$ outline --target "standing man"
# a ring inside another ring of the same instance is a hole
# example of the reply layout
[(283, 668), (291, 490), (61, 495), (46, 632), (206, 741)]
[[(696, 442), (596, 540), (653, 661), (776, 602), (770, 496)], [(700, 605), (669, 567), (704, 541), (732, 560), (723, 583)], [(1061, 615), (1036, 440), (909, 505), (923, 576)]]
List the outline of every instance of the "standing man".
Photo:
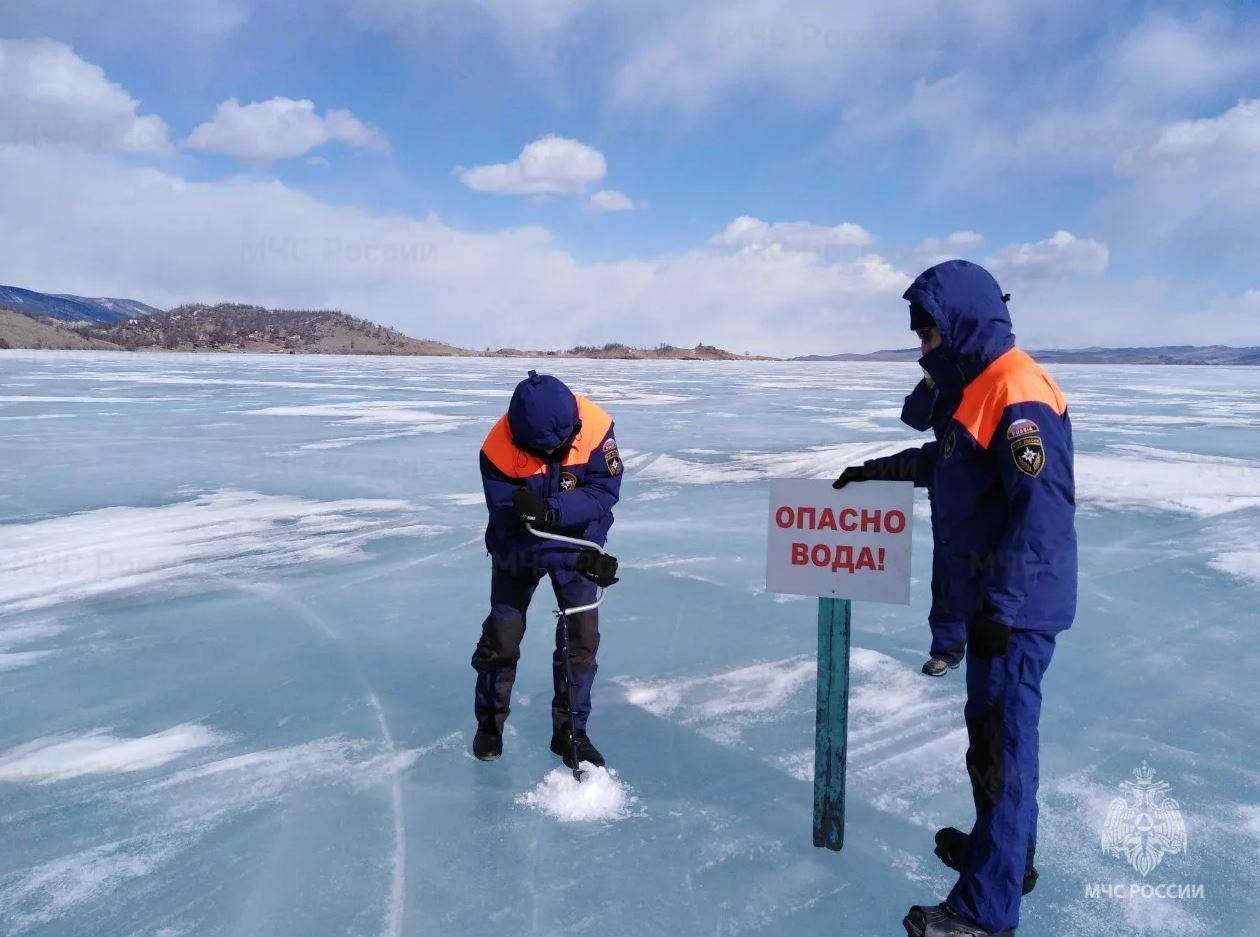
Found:
[(1077, 570), (1072, 436), (1066, 400), (1053, 380), (1014, 341), (1006, 300), (991, 274), (975, 264), (955, 259), (921, 273), (904, 295), (923, 344), (921, 364), (943, 395), (957, 395), (958, 402), (938, 447), (920, 450), (922, 472), (933, 489), (934, 546), (946, 575), (940, 589), (950, 610), (968, 624), (966, 721), (970, 745), (966, 757), (977, 818), (969, 836), (951, 828), (937, 833), (937, 856), (959, 872), (959, 879), (943, 904), (912, 907), (902, 923), (910, 937), (990, 937), (1015, 934), (1022, 895), (1035, 884), (1040, 688), (1059, 633), (1070, 626), (1075, 615)]
[[(471, 663), (476, 672), (475, 710), (478, 726), (472, 749), (478, 759), (491, 762), (502, 755), (502, 740), (530, 600), (544, 574), (549, 575), (560, 608), (580, 607), (594, 602), (597, 588), (615, 582), (616, 560), (609, 556), (532, 535), (525, 525), (603, 545), (613, 521), (612, 509), (618, 501), (623, 468), (610, 415), (589, 399), (574, 394), (561, 380), (531, 370), (515, 389), (507, 413), (492, 427), (480, 451), (480, 466), (489, 517), (485, 540), (492, 562), (490, 609)], [(569, 727), (570, 705), (579, 761), (603, 767), (605, 760), (586, 734), (599, 640), (598, 612), (594, 609), (565, 617), (573, 683), (568, 683), (559, 629), (553, 663), (552, 739), (549, 747), (573, 769)]]

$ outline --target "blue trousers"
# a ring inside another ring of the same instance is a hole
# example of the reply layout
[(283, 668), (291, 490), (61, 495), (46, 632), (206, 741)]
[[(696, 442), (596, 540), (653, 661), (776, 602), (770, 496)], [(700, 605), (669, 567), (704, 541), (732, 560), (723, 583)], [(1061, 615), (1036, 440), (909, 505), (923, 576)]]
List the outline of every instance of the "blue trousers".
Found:
[(970, 741), (966, 759), (975, 802), (976, 820), (958, 881), (946, 901), (952, 909), (991, 932), (1018, 927), (1023, 878), (1036, 846), (1039, 735), (1038, 728), (1041, 706), (1041, 681), (1054, 653), (1055, 633), (1027, 630), (1012, 630), (1007, 654), (1000, 657), (980, 657), (970, 644), (967, 650), (967, 699), (965, 717)]
[[(491, 579), (490, 612), (482, 626), (482, 634), (472, 658), (472, 666), (477, 672), (475, 691), (475, 714), (480, 725), (492, 726), (501, 733), (510, 709), (511, 690), (514, 684), (529, 603), (544, 573), (536, 569), (517, 570), (494, 564)], [(552, 664), (554, 692), (552, 703), (553, 730), (567, 732), (570, 699), (572, 703), (575, 729), (584, 732), (591, 710), (591, 693), (596, 672), (599, 641), (598, 611), (592, 610), (565, 617), (573, 682), (567, 685), (558, 623)], [(594, 601), (597, 589), (593, 583), (574, 571), (558, 571), (549, 573), (554, 593), (560, 608), (578, 607)]]
[(946, 660), (952, 663), (957, 663), (963, 659), (967, 645), (966, 625), (950, 613), (934, 608), (930, 611), (928, 620), (932, 638), (930, 652), (930, 657)]
[(929, 656), (955, 663), (963, 660), (967, 642), (967, 620), (953, 611), (943, 589), (949, 573), (933, 555), (932, 602), (928, 618), (932, 639)]

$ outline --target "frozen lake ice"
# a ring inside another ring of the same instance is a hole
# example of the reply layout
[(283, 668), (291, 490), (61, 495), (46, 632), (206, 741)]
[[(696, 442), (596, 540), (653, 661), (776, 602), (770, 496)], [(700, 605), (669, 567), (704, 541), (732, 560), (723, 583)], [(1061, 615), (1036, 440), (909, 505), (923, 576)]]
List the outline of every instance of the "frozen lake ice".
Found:
[[(605, 605), (592, 734), (617, 772), (604, 790), (612, 819), (583, 822), (548, 809), (551, 604), (540, 591), (527, 635), (504, 759), (488, 766), (470, 758), (473, 647), (488, 600), (477, 448), (528, 361), (9, 352), (0, 353), (0, 926), (5, 935), (359, 935), (690, 934), (895, 935), (908, 905), (940, 900), (953, 880), (931, 853), (937, 826), (970, 824), (960, 672), (935, 682), (916, 674), (927, 647), (928, 524), (917, 524), (913, 606), (855, 605), (847, 846), (839, 855), (810, 846), (815, 628), (813, 601), (765, 594), (762, 567), (768, 477), (831, 477), (848, 463), (914, 443), (896, 416), (918, 373), (913, 365), (547, 361), (543, 364), (613, 412), (628, 471), (610, 545), (625, 570)], [(1047, 673), (1042, 731), (1040, 884), (1023, 906), (1026, 937), (1247, 934), (1260, 906), (1260, 369), (1053, 366), (1075, 418), (1081, 552), (1080, 612)], [(1172, 788), (1189, 842), (1145, 877), (1099, 847), (1107, 807), (1144, 760)]]

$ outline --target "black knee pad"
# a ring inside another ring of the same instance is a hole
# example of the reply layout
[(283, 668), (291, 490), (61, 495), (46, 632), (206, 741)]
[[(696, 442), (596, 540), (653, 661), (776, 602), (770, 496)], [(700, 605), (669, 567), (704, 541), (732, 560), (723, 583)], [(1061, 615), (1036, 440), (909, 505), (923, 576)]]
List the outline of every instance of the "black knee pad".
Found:
[(1003, 702), (999, 700), (980, 716), (967, 722), (969, 746), (966, 756), (966, 763), (971, 782), (974, 802), (977, 812), (992, 810), (1000, 799), (1004, 784), (1003, 750), (1005, 734)]
[(520, 657), (520, 648), (525, 630), (524, 620), (518, 616), (501, 616), (492, 614), (484, 623), (482, 634), (472, 658), (472, 667), (479, 671), (491, 671), (515, 666)]
[(982, 614), (978, 614), (972, 619), (968, 631), (968, 641), (974, 653), (981, 658), (994, 658), (1005, 657), (1009, 651), (1011, 628)]

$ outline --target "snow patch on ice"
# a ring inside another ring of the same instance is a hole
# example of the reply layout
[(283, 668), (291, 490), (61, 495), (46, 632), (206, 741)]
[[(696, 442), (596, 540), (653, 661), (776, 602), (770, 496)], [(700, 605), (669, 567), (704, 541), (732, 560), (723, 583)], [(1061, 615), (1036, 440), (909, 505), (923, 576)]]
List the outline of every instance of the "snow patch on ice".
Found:
[(40, 621), (19, 625), (0, 627), (0, 650), (5, 650), (56, 636), (67, 630), (66, 626), (53, 623)]
[(629, 787), (619, 780), (615, 771), (582, 762), (580, 767), (587, 772), (582, 782), (578, 782), (567, 767), (555, 768), (532, 790), (517, 796), (516, 803), (545, 813), (563, 822), (617, 821), (630, 817), (630, 809), (637, 800)]
[(188, 399), (179, 397), (96, 397), (60, 396), (0, 395), (0, 403), (73, 403), (80, 404), (123, 403), (144, 403), (156, 401), (168, 401)]
[(76, 853), (56, 858), (31, 868), (0, 885), (0, 915), (13, 929), (10, 933), (21, 934), (33, 926), (57, 919), (72, 908), (100, 898), (126, 882), (146, 876), (181, 852), (181, 837), (173, 833), (165, 836), (153, 835), (110, 842)]
[(809, 783), (813, 783), (815, 770), (815, 748), (806, 748), (784, 754), (776, 757), (773, 762), (780, 770), (797, 780)]
[(12, 670), (32, 665), (42, 659), (56, 653), (56, 651), (47, 650), (45, 651), (8, 652), (0, 652), (0, 671)]
[(169, 808), (173, 814), (216, 814), (278, 798), (296, 787), (317, 782), (347, 783), (358, 788), (390, 780), (396, 772), (408, 768), (422, 753), (418, 750), (393, 751), (377, 749), (365, 742), (337, 736), (292, 746), (244, 753), (183, 770), (148, 785), (144, 792), (149, 793), (175, 788), (188, 790)]
[(1238, 808), (1242, 823), (1242, 829), (1256, 839), (1260, 841), (1260, 805), (1254, 805), (1240, 804)]
[(837, 476), (844, 467), (871, 458), (894, 453), (916, 443), (889, 441), (812, 447), (804, 450), (777, 452), (737, 452), (724, 461), (703, 462), (691, 461), (664, 454), (646, 458), (637, 464), (627, 459), (627, 468), (638, 478), (649, 480), (656, 479), (677, 484), (703, 485), (752, 482), (782, 477), (824, 478)]
[(0, 670), (15, 670), (19, 667), (28, 667), (32, 664), (36, 664), (45, 657), (58, 653), (56, 651), (16, 651), (0, 654)]
[(432, 412), (421, 407), (447, 407), (462, 406), (466, 404), (428, 401), (359, 401), (341, 404), (331, 403), (267, 407), (243, 412), (252, 415), (277, 416), (319, 416), (332, 418), (341, 424), (406, 424), (418, 430), (433, 432), (443, 432), (453, 430), (463, 425), (467, 420), (452, 415)]
[(1201, 455), (1134, 445), (1116, 445), (1101, 453), (1078, 453), (1075, 460), (1078, 500), (1108, 509), (1138, 508), (1207, 517), (1245, 508), (1260, 508), (1260, 462), (1230, 457)]
[(130, 739), (114, 736), (103, 728), (80, 735), (45, 738), (0, 753), (0, 782), (50, 783), (92, 774), (118, 774), (154, 769), (193, 750), (225, 744), (230, 738), (212, 729), (196, 724), (183, 724), (143, 737)]
[(467, 493), (455, 493), (444, 496), (444, 500), (456, 506), (483, 506), (485, 503), (485, 496), (483, 492), (469, 492)]
[(922, 826), (931, 826), (936, 819), (921, 814), (921, 805), (932, 802), (933, 796), (951, 787), (965, 785), (965, 775), (958, 770), (966, 748), (966, 733), (963, 724), (964, 689), (961, 679), (928, 679), (904, 662), (871, 649), (853, 648), (851, 654), (849, 769), (854, 792), (879, 810), (898, 814)]
[(190, 588), (208, 588), (223, 577), (312, 562), (350, 559), (360, 555), (366, 542), (391, 535), (426, 535), (442, 532), (447, 528), (416, 523), (412, 506), (405, 501), (376, 499), (312, 500), (229, 490), (205, 494), (188, 501), (156, 507), (112, 507), (22, 524), (0, 525), (0, 611), (31, 609), (82, 599), (179, 583)]
[(34, 380), (87, 380), (112, 383), (244, 387), (259, 387), (281, 389), (379, 390), (390, 390), (390, 385), (249, 379), (215, 378), (182, 373), (152, 374), (135, 371), (119, 371), (91, 372), (79, 372), (29, 375)]
[(816, 677), (816, 662), (810, 657), (802, 656), (784, 660), (761, 663), (709, 676), (657, 681), (638, 681), (623, 677), (613, 679), (625, 689), (627, 702), (659, 717), (673, 719), (685, 725), (693, 726), (704, 735), (721, 744), (732, 745), (739, 743), (744, 730), (751, 726), (775, 721), (784, 717), (787, 704)]
[(612, 405), (625, 406), (669, 406), (690, 401), (697, 398), (668, 393), (647, 391), (626, 387), (604, 386), (581, 386), (580, 392), (594, 400)]
[(424, 748), (393, 752), (362, 740), (331, 737), (287, 747), (246, 753), (216, 760), (110, 795), (118, 798), (120, 810), (135, 811), (134, 835), (64, 855), (0, 879), (0, 918), (11, 925), (15, 934), (59, 917), (84, 904), (99, 900), (126, 883), (151, 875), (233, 817), (325, 785), (342, 785), (358, 791), (389, 782), (425, 754), (450, 747), (453, 738), (448, 736)]
[(1254, 584), (1260, 586), (1260, 549), (1251, 548), (1247, 549), (1231, 550), (1219, 553), (1210, 561), (1210, 565), (1221, 571)]

